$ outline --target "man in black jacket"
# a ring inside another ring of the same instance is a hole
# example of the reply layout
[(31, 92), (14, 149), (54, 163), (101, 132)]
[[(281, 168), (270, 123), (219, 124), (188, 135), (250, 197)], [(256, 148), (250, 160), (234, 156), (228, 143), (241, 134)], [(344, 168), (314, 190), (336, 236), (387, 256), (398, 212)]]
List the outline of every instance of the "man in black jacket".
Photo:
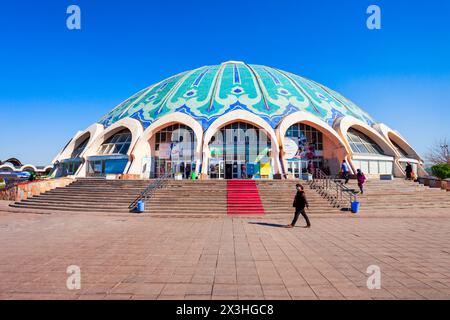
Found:
[(298, 219), (300, 214), (303, 216), (306, 221), (307, 225), (306, 228), (310, 228), (311, 224), (305, 210), (305, 207), (309, 209), (309, 205), (305, 195), (304, 189), (302, 185), (297, 183), (296, 187), (297, 189), (297, 193), (294, 200), (293, 207), (295, 207), (295, 215), (293, 220), (291, 224), (287, 226), (287, 228), (291, 228), (295, 227), (295, 225)]

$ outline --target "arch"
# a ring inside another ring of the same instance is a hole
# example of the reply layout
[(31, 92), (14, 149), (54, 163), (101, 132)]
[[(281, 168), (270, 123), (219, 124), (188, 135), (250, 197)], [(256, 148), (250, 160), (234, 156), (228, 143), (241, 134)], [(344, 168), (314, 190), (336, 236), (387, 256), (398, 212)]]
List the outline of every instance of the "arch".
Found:
[(96, 123), (85, 129), (87, 130), (77, 132), (75, 135), (61, 153), (54, 159), (52, 163), (66, 159), (69, 159), (76, 148), (81, 141), (85, 136), (89, 135), (89, 140), (84, 150), (81, 154), (80, 157), (87, 151), (90, 146), (96, 139), (104, 130), (104, 127), (100, 124)]
[[(418, 173), (423, 176), (427, 176), (428, 174), (423, 166), (423, 161), (419, 154), (416, 151), (406, 140), (401, 134), (382, 123), (374, 125), (374, 129), (376, 129), (393, 148), (396, 152), (396, 163), (400, 166), (401, 170), (402, 176), (406, 176), (406, 174), (401, 163), (408, 159), (417, 160), (418, 169)], [(395, 144), (396, 144), (407, 153), (406, 157), (400, 152)]]
[(21, 167), (20, 170), (21, 172), (28, 171), (32, 171), (36, 173), (39, 170), (33, 165), (25, 165)]
[(86, 176), (86, 166), (88, 161), (86, 161), (89, 157), (98, 155), (98, 150), (101, 145), (108, 139), (114, 135), (122, 130), (127, 129), (131, 132), (132, 138), (127, 154), (129, 160), (124, 172), (126, 172), (130, 164), (130, 160), (132, 159), (131, 153), (134, 146), (139, 138), (142, 134), (143, 128), (141, 124), (138, 120), (131, 118), (125, 118), (118, 121), (109, 127), (101, 131), (94, 139), (92, 134), (90, 140), (83, 153), (82, 152), (82, 157), (84, 161), (78, 170), (76, 176), (81, 177)]
[[(90, 132), (86, 132), (78, 138), (76, 140), (74, 144), (74, 147), (70, 157), (72, 158), (76, 158), (81, 156), (86, 148), (91, 138)], [(83, 145), (84, 145), (83, 150), (77, 150)], [(77, 156), (76, 153), (79, 153)]]
[(1, 164), (0, 167), (0, 171), (4, 170), (2, 171), (12, 172), (16, 171), (15, 167), (12, 164), (8, 163), (4, 162), (6, 163)]
[(195, 149), (196, 167), (198, 171), (202, 157), (201, 150), (202, 150), (203, 130), (199, 122), (189, 115), (179, 112), (174, 112), (160, 118), (151, 124), (142, 134), (134, 146), (132, 152), (133, 161), (128, 172), (131, 174), (141, 175), (144, 157), (151, 157), (151, 150), (149, 140), (159, 131), (173, 124), (182, 124), (192, 129), (194, 132), (197, 142), (196, 151)]
[(54, 167), (53, 165), (49, 165), (45, 167), (44, 166), (43, 172), (47, 175), (51, 173)]
[[(276, 130), (276, 132), (279, 142), (280, 146), (284, 151), (284, 139), (287, 131), (291, 126), (299, 123), (308, 125), (314, 128), (319, 131), (323, 134), (337, 147), (335, 151), (335, 156), (338, 162), (337, 166), (339, 166), (339, 163), (347, 157), (349, 153), (346, 143), (344, 141), (331, 126), (324, 121), (317, 117), (309, 113), (303, 111), (299, 111), (291, 114), (283, 118), (280, 122)], [(287, 159), (284, 158), (284, 154), (281, 155), (283, 163), (283, 167), (287, 169)]]
[(401, 147), (406, 152), (408, 156), (419, 161), (423, 161), (419, 155), (409, 143), (396, 131), (384, 124), (381, 123), (374, 125), (374, 129), (375, 129), (386, 139), (388, 143), (392, 145), (392, 146), (396, 152), (398, 157), (403, 157), (397, 149), (394, 144), (395, 143)]
[(209, 142), (216, 132), (226, 125), (236, 122), (246, 122), (262, 129), (266, 131), (271, 140), (272, 146), (272, 157), (274, 164), (274, 170), (275, 174), (282, 174), (279, 156), (280, 149), (279, 148), (279, 143), (274, 129), (264, 120), (260, 117), (246, 110), (234, 110), (223, 115), (215, 120), (204, 133), (203, 144), (203, 151), (202, 176), (206, 177), (208, 173), (209, 149)]
[(352, 153), (347, 137), (347, 133), (350, 128), (353, 128), (361, 132), (366, 135), (374, 141), (383, 151), (387, 155), (395, 157), (396, 153), (393, 147), (385, 141), (381, 135), (373, 128), (360, 120), (357, 119), (350, 116), (347, 116), (336, 119), (336, 120), (333, 126), (334, 130), (338, 133), (345, 143), (348, 151)]
[(377, 130), (362, 121), (350, 116), (344, 116), (336, 119), (333, 125), (334, 130), (338, 133), (345, 143), (349, 154), (347, 159), (354, 174), (356, 172), (355, 167), (352, 160), (354, 153), (351, 148), (347, 136), (348, 130), (351, 128), (355, 129), (359, 131), (374, 141), (381, 149), (386, 156), (393, 157), (394, 163), (394, 175), (398, 176), (401, 171), (399, 164), (395, 160), (397, 154), (395, 148), (384, 139)]
[(130, 156), (133, 148), (136, 143), (143, 132), (143, 128), (141, 124), (138, 120), (130, 118), (124, 118), (115, 123), (111, 126), (104, 130), (86, 149), (84, 153), (84, 158), (91, 156), (97, 155), (98, 148), (108, 139), (117, 133), (124, 129), (129, 129), (132, 135), (132, 140), (129, 149), (127, 153)]
[(23, 165), (19, 159), (15, 158), (10, 158), (6, 160), (1, 164), (6, 164), (8, 163), (12, 165), (14, 167), (22, 167)]

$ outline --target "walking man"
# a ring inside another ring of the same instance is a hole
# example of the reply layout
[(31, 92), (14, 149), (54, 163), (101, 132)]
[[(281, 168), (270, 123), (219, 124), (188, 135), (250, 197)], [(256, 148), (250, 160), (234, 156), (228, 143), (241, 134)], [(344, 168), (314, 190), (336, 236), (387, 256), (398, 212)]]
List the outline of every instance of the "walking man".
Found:
[(304, 189), (302, 185), (297, 183), (296, 187), (297, 191), (295, 198), (294, 197), (293, 207), (295, 207), (295, 215), (293, 220), (291, 224), (287, 226), (287, 228), (291, 228), (295, 227), (295, 225), (298, 219), (300, 214), (303, 216), (306, 221), (307, 225), (306, 228), (310, 228), (311, 224), (305, 210), (305, 207), (309, 209), (309, 205), (305, 195)]
[(341, 167), (342, 175), (345, 180), (345, 183), (343, 184), (347, 184), (349, 181), (349, 168), (347, 162), (346, 164), (346, 160), (343, 160)]

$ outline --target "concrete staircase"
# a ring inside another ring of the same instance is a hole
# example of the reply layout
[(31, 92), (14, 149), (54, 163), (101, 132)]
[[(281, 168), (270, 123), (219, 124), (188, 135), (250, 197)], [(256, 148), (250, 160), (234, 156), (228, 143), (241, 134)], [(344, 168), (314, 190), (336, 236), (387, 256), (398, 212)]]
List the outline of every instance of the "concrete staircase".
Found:
[(55, 189), (34, 197), (12, 204), (11, 207), (41, 210), (75, 211), (90, 212), (129, 212), (128, 207), (133, 200), (142, 192), (149, 183), (149, 180), (117, 180), (95, 179), (79, 179), (66, 187)]
[[(361, 213), (385, 213), (389, 212), (393, 213), (397, 212), (402, 213), (413, 212), (417, 213), (424, 209), (424, 214), (430, 210), (438, 210), (450, 213), (450, 193), (444, 190), (435, 188), (431, 188), (409, 181), (402, 179), (395, 179), (392, 181), (384, 181), (376, 179), (368, 179), (365, 185), (365, 193), (362, 195), (358, 195), (358, 201), (361, 202)], [(350, 180), (348, 187), (359, 191), (356, 180)]]
[(201, 216), (210, 215), (227, 215), (227, 182), (224, 180), (195, 180), (197, 181), (187, 180), (182, 181), (170, 180), (163, 189), (156, 190), (153, 197), (146, 202), (146, 214), (158, 216), (174, 216), (197, 215)]
[[(117, 180), (95, 179), (79, 179), (65, 188), (58, 188), (40, 195), (11, 205), (16, 208), (55, 211), (108, 212), (129, 213), (128, 205), (152, 182), (148, 180)], [(156, 216), (223, 216), (227, 214), (227, 181), (223, 180), (187, 181), (180, 181), (170, 180), (163, 189), (156, 190), (153, 197), (147, 201), (145, 214)], [(361, 204), (361, 214), (378, 213), (408, 213), (413, 211), (419, 213), (432, 210), (450, 214), (450, 193), (439, 189), (432, 189), (412, 182), (399, 179), (392, 181), (383, 181), (371, 179), (366, 182), (366, 194), (357, 196)], [(287, 215), (292, 215), (294, 210), (292, 204), (296, 191), (295, 186), (298, 181), (286, 180), (257, 180), (256, 184), (264, 210), (264, 217)], [(336, 214), (343, 214), (339, 208), (333, 208), (327, 200), (311, 189), (307, 183), (303, 183), (310, 206), (308, 213), (313, 215)], [(357, 189), (356, 180), (351, 180), (348, 186)]]
[[(156, 191), (154, 197), (149, 200), (146, 205), (146, 213), (157, 216), (182, 216), (186, 215), (205, 216), (221, 216), (226, 215), (228, 211), (227, 196), (227, 180), (206, 180), (204, 181), (169, 181), (165, 188)], [(292, 216), (294, 211), (292, 204), (296, 191), (295, 186), (299, 181), (283, 180), (259, 180), (255, 182), (263, 205), (265, 217), (285, 215)], [(304, 183), (305, 189), (310, 206), (309, 214), (341, 214), (340, 209), (332, 207), (327, 200), (323, 198), (314, 190), (310, 189), (308, 184)], [(249, 211), (247, 215), (251, 217), (254, 212)]]
[[(129, 213), (129, 206), (151, 182), (150, 180), (117, 180), (95, 179), (78, 179), (67, 187), (55, 189), (35, 197), (10, 205), (16, 208), (55, 211), (106, 212)], [(194, 181), (186, 180), (182, 181), (170, 180), (163, 189), (157, 189), (154, 193), (152, 198), (147, 201), (145, 213), (154, 216), (222, 216), (228, 213), (227, 180), (214, 180)], [(273, 180), (255, 181), (264, 208), (265, 216), (285, 214), (291, 216), (293, 212), (292, 203), (296, 191), (295, 187), (296, 181)], [(331, 207), (328, 202), (305, 184), (307, 195), (311, 208), (309, 212), (313, 214), (319, 213), (339, 213), (339, 210)], [(255, 212), (248, 212), (250, 215)]]
[(277, 215), (286, 214), (293, 215), (294, 209), (292, 205), (296, 192), (296, 184), (301, 183), (304, 187), (307, 199), (310, 207), (307, 211), (308, 214), (339, 214), (343, 212), (338, 208), (333, 208), (331, 204), (314, 190), (310, 188), (308, 183), (295, 180), (260, 180), (256, 182), (266, 215)]

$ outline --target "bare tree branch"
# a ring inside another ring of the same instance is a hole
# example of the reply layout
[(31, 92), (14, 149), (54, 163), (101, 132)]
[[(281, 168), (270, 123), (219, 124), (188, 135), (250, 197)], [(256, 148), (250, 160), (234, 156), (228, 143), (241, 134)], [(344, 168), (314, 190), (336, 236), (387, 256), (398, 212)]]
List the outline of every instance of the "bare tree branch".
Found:
[(428, 150), (428, 151), (425, 156), (426, 161), (430, 164), (433, 165), (445, 163), (449, 163), (450, 159), (449, 158), (449, 146), (447, 138), (444, 138), (439, 141), (435, 142)]

